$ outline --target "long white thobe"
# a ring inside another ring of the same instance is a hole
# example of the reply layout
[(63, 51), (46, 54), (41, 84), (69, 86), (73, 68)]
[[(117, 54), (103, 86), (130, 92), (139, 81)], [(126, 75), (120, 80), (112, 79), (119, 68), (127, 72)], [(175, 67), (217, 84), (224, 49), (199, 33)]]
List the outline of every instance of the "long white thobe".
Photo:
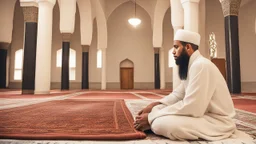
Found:
[(175, 140), (195, 140), (199, 139), (212, 140), (218, 140), (230, 137), (236, 131), (236, 126), (232, 119), (235, 115), (234, 105), (225, 80), (217, 67), (209, 60), (203, 57), (197, 49), (191, 56), (189, 62), (187, 79), (180, 84), (172, 93), (160, 100), (161, 104), (154, 107), (147, 117), (152, 130), (155, 133), (169, 138)]

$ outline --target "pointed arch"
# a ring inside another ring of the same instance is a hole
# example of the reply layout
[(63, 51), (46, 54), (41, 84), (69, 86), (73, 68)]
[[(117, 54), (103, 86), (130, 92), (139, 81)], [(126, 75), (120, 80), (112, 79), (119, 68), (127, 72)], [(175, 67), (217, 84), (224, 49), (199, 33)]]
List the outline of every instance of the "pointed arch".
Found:
[(156, 47), (162, 47), (163, 41), (163, 23), (164, 17), (169, 7), (170, 9), (170, 1), (162, 0), (158, 0), (156, 5), (154, 14), (153, 29), (153, 46)]
[(134, 66), (134, 64), (130, 59), (126, 58), (126, 59), (120, 62), (120, 66), (121, 68), (125, 67), (129, 67), (133, 68)]
[[(106, 14), (107, 20), (113, 12), (117, 9), (124, 4), (125, 4), (129, 2), (135, 3), (135, 1), (133, 0), (126, 0), (124, 1), (116, 1), (112, 4), (109, 6), (109, 10), (108, 8)], [(136, 1), (136, 5), (139, 6), (146, 11), (151, 18), (152, 18), (152, 17), (149, 12), (145, 7), (146, 6), (141, 5), (143, 4), (138, 1)]]
[(105, 15), (104, 10), (100, 2), (100, 0), (93, 0), (93, 1), (92, 5), (93, 4), (96, 10), (96, 14), (97, 26), (97, 32), (98, 30), (97, 38), (98, 36), (97, 41), (98, 39), (97, 44), (97, 48), (100, 49), (107, 48), (107, 26), (106, 19)]

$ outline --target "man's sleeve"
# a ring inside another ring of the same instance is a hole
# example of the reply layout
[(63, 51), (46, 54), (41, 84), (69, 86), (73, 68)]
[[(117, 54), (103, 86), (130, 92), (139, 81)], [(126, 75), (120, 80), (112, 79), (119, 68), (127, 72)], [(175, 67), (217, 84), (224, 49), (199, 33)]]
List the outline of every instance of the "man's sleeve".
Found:
[(207, 68), (205, 64), (197, 63), (190, 68), (189, 77), (189, 82), (188, 86), (186, 90), (185, 96), (183, 100), (181, 100), (174, 104), (166, 107), (158, 111), (153, 111), (148, 115), (148, 119), (150, 124), (154, 121), (153, 120), (159, 117), (169, 115), (179, 115), (195, 117), (202, 117), (204, 114), (208, 106), (215, 89), (216, 85), (216, 80), (214, 76), (210, 76), (210, 73), (209, 68)]
[(185, 89), (183, 83), (181, 82), (179, 86), (175, 89), (174, 90), (174, 91), (167, 96), (166, 96), (163, 98), (158, 101), (162, 103), (162, 104), (169, 105), (175, 104), (177, 102), (183, 99), (185, 95)]

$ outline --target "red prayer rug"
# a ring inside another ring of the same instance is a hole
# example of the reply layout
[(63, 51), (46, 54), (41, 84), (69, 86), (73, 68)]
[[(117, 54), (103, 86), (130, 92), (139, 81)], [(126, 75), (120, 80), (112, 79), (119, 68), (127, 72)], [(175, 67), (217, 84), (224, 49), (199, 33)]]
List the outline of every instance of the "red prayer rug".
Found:
[(9, 138), (20, 139), (55, 140), (59, 139), (64, 140), (80, 140), (84, 139), (103, 140), (120, 140), (141, 139), (146, 137), (145, 133), (138, 131), (133, 128), (133, 118), (123, 100), (59, 100), (48, 102), (4, 110), (0, 110), (0, 138), (8, 139)]

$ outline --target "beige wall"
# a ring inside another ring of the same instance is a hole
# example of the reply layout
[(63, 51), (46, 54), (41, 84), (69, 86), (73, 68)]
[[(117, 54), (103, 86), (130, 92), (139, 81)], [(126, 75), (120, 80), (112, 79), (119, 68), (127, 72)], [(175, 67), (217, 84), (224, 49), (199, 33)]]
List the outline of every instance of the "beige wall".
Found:
[(256, 35), (255, 30), (256, 6), (256, 1), (252, 0), (252, 1), (246, 4), (242, 7), (241, 8), (239, 12), (239, 33), (240, 57), (241, 76), (242, 82), (255, 82), (256, 80), (256, 75), (255, 77), (256, 69), (256, 63), (255, 65), (256, 59), (255, 55), (256, 53)]
[(208, 44), (209, 38), (209, 34), (212, 32), (214, 32), (216, 37), (217, 47), (217, 57), (220, 58), (225, 58), (225, 42), (224, 23), (224, 19), (222, 11), (222, 8), (220, 3), (219, 0), (206, 0), (206, 36), (205, 34), (206, 42), (206, 47), (208, 47), (208, 54), (209, 52), (209, 42)]
[(171, 22), (171, 12), (170, 8), (169, 8), (166, 13), (163, 21), (163, 47), (165, 55), (164, 54), (165, 60), (165, 81), (168, 82), (172, 82), (172, 73), (173, 69), (168, 67), (168, 63), (169, 59), (168, 61), (169, 54), (168, 56), (169, 51), (173, 46), (173, 37), (174, 33)]
[(5, 42), (10, 43), (12, 39), (13, 21), (14, 8), (16, 1), (17, 0), (1, 0), (0, 3), (0, 15), (1, 13), (0, 23), (1, 27), (0, 25), (0, 42)]
[[(240, 8), (239, 15), (239, 40), (240, 58), (241, 80), (243, 82), (255, 82), (256, 80), (255, 74), (256, 70), (256, 66), (255, 63), (256, 59), (254, 55), (256, 52), (255, 46), (256, 44), (255, 25), (256, 11), (255, 9), (256, 5), (256, 1), (253, 0), (248, 3), (244, 5)], [(225, 58), (225, 32), (224, 19), (221, 6), (219, 0), (209, 0), (207, 1), (206, 2), (206, 37), (212, 32), (214, 32), (216, 36), (216, 40), (218, 45), (217, 47), (218, 51), (218, 57), (221, 58)], [(206, 40), (209, 40), (209, 38), (206, 38)]]
[(21, 82), (21, 80), (14, 80), (14, 62), (15, 52), (20, 49), (23, 49), (24, 29), (24, 20), (22, 8), (21, 9), (20, 4), (18, 0), (15, 5), (14, 18), (13, 23), (12, 40), (11, 47), (11, 51), (10, 58), (11, 56), (10, 63), (10, 82)]
[(134, 64), (134, 82), (154, 82), (154, 53), (152, 41), (152, 30), (150, 22), (151, 22), (150, 17), (145, 10), (138, 6), (137, 7), (137, 15), (142, 21), (141, 25), (136, 28), (132, 27), (128, 22), (128, 19), (134, 14), (130, 12), (134, 6), (132, 2), (128, 2), (119, 6), (110, 16), (108, 20), (108, 37), (107, 60), (107, 82), (120, 82), (120, 62), (127, 58), (131, 60)]

